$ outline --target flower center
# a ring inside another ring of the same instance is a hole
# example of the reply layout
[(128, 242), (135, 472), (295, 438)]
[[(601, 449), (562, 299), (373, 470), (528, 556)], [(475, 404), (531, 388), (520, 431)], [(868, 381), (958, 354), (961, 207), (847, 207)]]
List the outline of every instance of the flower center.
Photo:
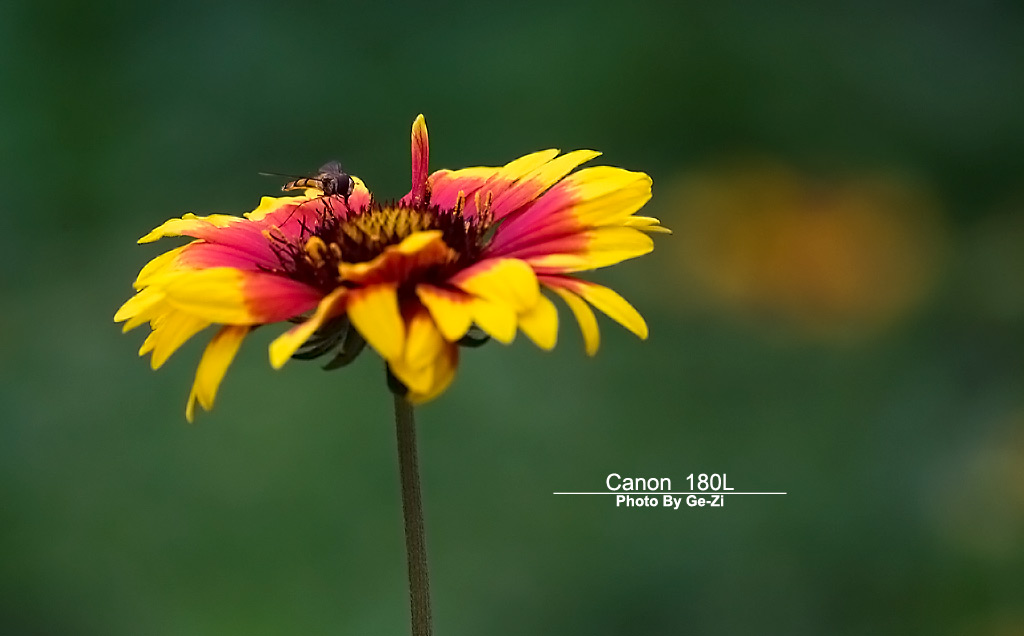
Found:
[(314, 227), (305, 228), (294, 241), (275, 236), (272, 232), (267, 234), (280, 261), (284, 274), (321, 289), (332, 290), (345, 282), (340, 278), (339, 265), (368, 262), (378, 257), (390, 246), (397, 245), (416, 232), (440, 231), (442, 240), (452, 250), (453, 256), (444, 262), (432, 263), (413, 273), (417, 279), (440, 277), (475, 261), (486, 244), (492, 224), (488, 214), (465, 218), (460, 207), (453, 210), (445, 210), (435, 207), (373, 202), (368, 210), (343, 220), (334, 214), (326, 206)]

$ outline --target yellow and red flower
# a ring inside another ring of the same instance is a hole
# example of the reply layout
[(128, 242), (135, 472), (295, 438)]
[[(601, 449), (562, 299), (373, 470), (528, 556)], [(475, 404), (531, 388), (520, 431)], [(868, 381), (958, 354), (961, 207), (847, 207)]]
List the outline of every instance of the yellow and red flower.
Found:
[(557, 309), (541, 291), (543, 287), (565, 300), (581, 326), (587, 354), (595, 354), (600, 337), (591, 304), (643, 339), (648, 329), (641, 315), (614, 290), (572, 276), (651, 252), (651, 232), (667, 232), (655, 218), (634, 215), (651, 197), (651, 179), (644, 173), (603, 166), (572, 171), (600, 153), (580, 149), (560, 156), (557, 150), (538, 151), (500, 167), (477, 167), (428, 173), (428, 139), (424, 117), (418, 116), (412, 127), (412, 188), (397, 202), (377, 201), (356, 176), (345, 194), (314, 180), (302, 196), (264, 197), (257, 208), (243, 216), (189, 214), (166, 222), (139, 240), (142, 244), (168, 236), (189, 236), (194, 240), (160, 255), (144, 266), (133, 285), (137, 291), (114, 315), (126, 331), (148, 322), (152, 330), (140, 349), (157, 369), (188, 339), (211, 324), (221, 325), (202, 355), (185, 414), (192, 421), (196, 402), (209, 411), (221, 380), (245, 337), (255, 326), (287, 320), (298, 323), (270, 344), (270, 364), (278, 369), (291, 357), (309, 358), (340, 348), (332, 365), (345, 364), (367, 343), (386, 361), (394, 386), (416, 404), (441, 394), (454, 377), (460, 345), (473, 325), (492, 338), (508, 345), (520, 329), (543, 350), (555, 347), (558, 325)]

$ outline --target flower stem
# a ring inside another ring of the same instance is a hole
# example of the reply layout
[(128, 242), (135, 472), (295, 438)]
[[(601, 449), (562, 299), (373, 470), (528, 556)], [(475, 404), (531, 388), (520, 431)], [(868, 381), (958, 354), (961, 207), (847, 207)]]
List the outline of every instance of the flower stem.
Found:
[(427, 561), (416, 444), (413, 406), (403, 397), (396, 394), (394, 398), (402, 498), (408, 568), (412, 631), (412, 636), (432, 636), (432, 627), (429, 587), (429, 575)]

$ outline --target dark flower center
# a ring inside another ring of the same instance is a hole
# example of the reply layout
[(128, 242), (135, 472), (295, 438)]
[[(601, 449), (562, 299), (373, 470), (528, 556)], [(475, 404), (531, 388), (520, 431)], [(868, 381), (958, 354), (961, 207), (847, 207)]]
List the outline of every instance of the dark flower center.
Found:
[(469, 218), (462, 216), (461, 205), (454, 209), (446, 210), (433, 206), (408, 206), (397, 203), (372, 203), (366, 211), (343, 220), (332, 212), (330, 198), (325, 197), (320, 200), (324, 207), (313, 227), (303, 227), (298, 238), (291, 241), (272, 231), (266, 232), (282, 266), (275, 271), (329, 292), (344, 283), (339, 277), (339, 264), (352, 264), (370, 261), (382, 254), (387, 247), (396, 245), (416, 232), (439, 230), (444, 243), (454, 252), (452, 258), (446, 262), (432, 264), (424, 270), (412, 273), (417, 280), (442, 278), (475, 261), (486, 244), (492, 224), (490, 215), (486, 213)]

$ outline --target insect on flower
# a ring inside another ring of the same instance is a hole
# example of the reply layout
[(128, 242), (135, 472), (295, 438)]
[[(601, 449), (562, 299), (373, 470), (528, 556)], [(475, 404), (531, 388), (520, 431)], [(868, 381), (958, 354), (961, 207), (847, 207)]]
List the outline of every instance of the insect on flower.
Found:
[(600, 154), (590, 150), (534, 152), (502, 166), (428, 171), (429, 148), (426, 124), (421, 114), (412, 127), (412, 189), (398, 201), (377, 200), (359, 178), (348, 174), (335, 162), (324, 165), (316, 176), (287, 182), (284, 190), (305, 189), (300, 196), (264, 197), (256, 209), (241, 216), (188, 214), (162, 224), (138, 241), (145, 244), (167, 236), (187, 236), (194, 240), (157, 256), (142, 269), (134, 284), (136, 292), (114, 315), (126, 331), (148, 322), (152, 330), (140, 349), (157, 369), (189, 338), (211, 325), (219, 326), (201, 358), (185, 412), (191, 422), (196, 403), (209, 411), (224, 375), (246, 335), (256, 326), (285, 321), (297, 323), (270, 344), (270, 365), (279, 369), (290, 358), (308, 359), (335, 353), (327, 368), (347, 365), (367, 344), (386, 361), (391, 388), (414, 404), (430, 400), (445, 390), (454, 377), (460, 345), (480, 344), (480, 334), (508, 345), (520, 330), (543, 350), (555, 347), (559, 314), (545, 290), (565, 301), (580, 326), (588, 356), (597, 352), (599, 336), (592, 305), (640, 337), (647, 338), (647, 326), (638, 312), (613, 290), (576, 277), (576, 273), (608, 266), (652, 251), (651, 233), (668, 232), (655, 218), (634, 215), (651, 197), (651, 180), (645, 173), (604, 166), (575, 169)]
[(287, 183), (282, 187), (282, 191), (313, 189), (322, 191), (323, 196), (341, 195), (346, 201), (353, 191), (355, 184), (354, 179), (343, 170), (340, 163), (336, 161), (332, 161), (321, 167), (316, 177), (301, 177)]

